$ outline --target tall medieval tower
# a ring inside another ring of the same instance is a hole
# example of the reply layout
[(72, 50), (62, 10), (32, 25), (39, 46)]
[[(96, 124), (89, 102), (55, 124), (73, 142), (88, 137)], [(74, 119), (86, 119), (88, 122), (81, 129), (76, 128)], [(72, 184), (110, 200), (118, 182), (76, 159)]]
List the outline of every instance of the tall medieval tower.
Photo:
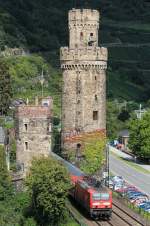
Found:
[(100, 18), (98, 10), (84, 9), (73, 9), (69, 11), (69, 47), (61, 47), (60, 53), (61, 67), (63, 71), (62, 105), (62, 144), (64, 149), (79, 148), (81, 144), (77, 141), (71, 143), (67, 141), (72, 137), (78, 136), (83, 133), (91, 133), (95, 131), (106, 130), (106, 80), (107, 58), (107, 49), (102, 47), (98, 47), (98, 38), (99, 22)]

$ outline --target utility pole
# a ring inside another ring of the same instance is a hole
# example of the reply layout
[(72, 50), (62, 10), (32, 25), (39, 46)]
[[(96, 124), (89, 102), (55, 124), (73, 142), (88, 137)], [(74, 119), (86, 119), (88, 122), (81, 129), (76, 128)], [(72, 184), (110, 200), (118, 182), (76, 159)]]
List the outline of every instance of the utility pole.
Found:
[(44, 78), (43, 67), (42, 69), (42, 73), (40, 79), (41, 86), (42, 88), (42, 99), (43, 97), (43, 87), (45, 79)]
[(103, 174), (103, 178), (105, 185), (107, 185), (109, 188), (109, 144), (106, 144), (106, 146), (105, 157), (106, 155), (105, 159), (106, 157), (104, 170)]
[(106, 162), (107, 160), (107, 174), (108, 186), (109, 188), (109, 144), (107, 144), (106, 148), (107, 158)]
[(141, 115), (142, 111), (141, 113), (142, 105), (140, 103), (139, 115), (139, 119), (141, 119), (142, 113)]

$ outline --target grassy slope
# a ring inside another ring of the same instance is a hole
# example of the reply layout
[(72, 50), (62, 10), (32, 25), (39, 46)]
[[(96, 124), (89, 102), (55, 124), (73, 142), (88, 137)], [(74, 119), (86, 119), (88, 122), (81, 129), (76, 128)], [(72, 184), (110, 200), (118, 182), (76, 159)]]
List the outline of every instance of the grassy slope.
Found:
[[(109, 52), (108, 92), (108, 96), (112, 98), (123, 98), (121, 99), (140, 101), (150, 99), (150, 78), (149, 73), (150, 67), (149, 63), (150, 53), (150, 4), (145, 0), (131, 0), (127, 1), (115, 0), (113, 2), (110, 0), (88, 0), (89, 4), (94, 8), (100, 9), (102, 15), (102, 19), (100, 35), (100, 43), (103, 45), (108, 46)], [(67, 45), (68, 34), (67, 25), (67, 10), (73, 6), (72, 1), (46, 0), (47, 1), (39, 0), (18, 0), (17, 2), (14, 0), (0, 0), (0, 47), (3, 48), (5, 44), (12, 47), (17, 46), (24, 46), (34, 52), (42, 52), (47, 61), (54, 65), (56, 69), (59, 67), (59, 57), (58, 50), (61, 45)], [(117, 43), (122, 46), (111, 46), (110, 43)], [(57, 80), (53, 79), (54, 85), (55, 87)], [(131, 44), (134, 46), (127, 47), (127, 44)], [(81, 2), (83, 1), (77, 1), (77, 5)]]

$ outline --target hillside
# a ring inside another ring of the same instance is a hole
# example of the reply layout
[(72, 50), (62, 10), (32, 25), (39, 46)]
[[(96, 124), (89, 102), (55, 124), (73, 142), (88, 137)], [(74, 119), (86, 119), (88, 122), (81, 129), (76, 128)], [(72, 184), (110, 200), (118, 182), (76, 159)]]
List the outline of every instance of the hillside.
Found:
[[(150, 55), (150, 4), (148, 0), (130, 0), (126, 1), (116, 0), (113, 1), (109, 0), (86, 0), (88, 1), (74, 0), (69, 1), (49, 0), (0, 0), (0, 48), (3, 50), (6, 45), (10, 47), (24, 47), (34, 53), (44, 56), (48, 63), (54, 66), (55, 71), (59, 70), (59, 50), (60, 46), (67, 45), (68, 41), (67, 14), (68, 9), (75, 7), (87, 7), (96, 8), (101, 11), (101, 17), (100, 44), (109, 48), (109, 52), (108, 88), (107, 94), (110, 99), (120, 99), (133, 100), (138, 102), (150, 100), (150, 67), (149, 63)], [(54, 85), (56, 85), (54, 79)]]

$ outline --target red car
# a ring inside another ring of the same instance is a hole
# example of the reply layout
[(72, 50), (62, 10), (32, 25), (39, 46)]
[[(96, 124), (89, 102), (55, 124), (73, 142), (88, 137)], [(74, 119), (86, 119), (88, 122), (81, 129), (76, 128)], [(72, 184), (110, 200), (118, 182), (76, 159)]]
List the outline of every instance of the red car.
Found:
[[(87, 211), (92, 218), (101, 218), (105, 217), (106, 218), (110, 218), (112, 213), (112, 191), (105, 187), (101, 187), (97, 188), (91, 185), (93, 184), (89, 183), (88, 182), (88, 181), (83, 178), (81, 180), (81, 178), (78, 180), (76, 180), (75, 185), (70, 194), (76, 201), (77, 202)], [(75, 177), (72, 178), (75, 179)], [(74, 184), (74, 179), (73, 182)]]

